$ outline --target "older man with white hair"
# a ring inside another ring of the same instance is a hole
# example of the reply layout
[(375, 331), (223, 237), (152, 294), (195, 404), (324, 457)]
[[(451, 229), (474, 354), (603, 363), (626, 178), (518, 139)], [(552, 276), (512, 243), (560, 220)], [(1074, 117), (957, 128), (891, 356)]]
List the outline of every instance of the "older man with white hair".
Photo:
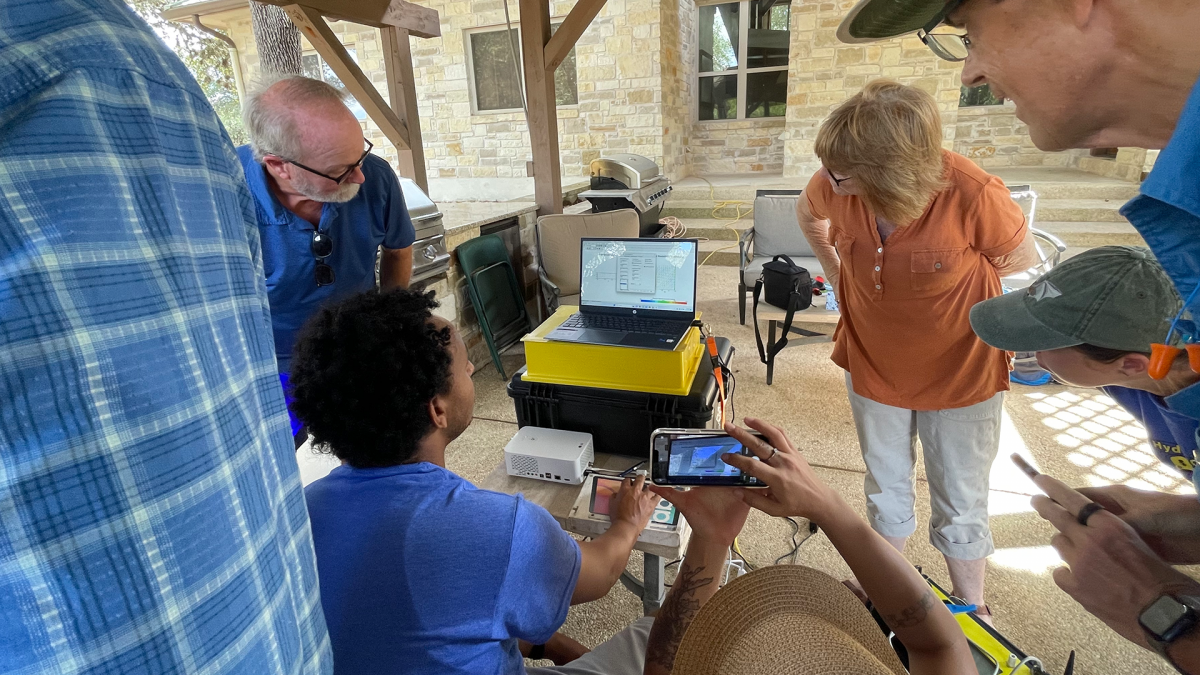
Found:
[[(408, 287), (412, 270), (411, 248), (415, 235), (396, 174), (386, 161), (370, 153), (371, 143), (365, 139), (358, 121), (345, 104), (345, 93), (324, 82), (300, 76), (283, 76), (266, 83), (247, 99), (243, 113), (251, 144), (237, 149), (256, 205), (280, 376), (290, 406), (291, 400), (287, 385), (291, 353), (298, 330), (321, 305), (376, 287), (376, 255), (382, 244), (378, 281), (383, 288)], [(297, 446), (303, 442), (302, 425), (288, 410)]]

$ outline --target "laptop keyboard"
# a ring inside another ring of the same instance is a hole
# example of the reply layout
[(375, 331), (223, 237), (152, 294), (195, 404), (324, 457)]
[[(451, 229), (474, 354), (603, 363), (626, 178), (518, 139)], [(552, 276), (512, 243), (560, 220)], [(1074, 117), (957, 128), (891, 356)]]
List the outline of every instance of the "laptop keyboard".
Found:
[(632, 317), (574, 314), (561, 325), (565, 328), (576, 328), (621, 331), (647, 334), (666, 335), (674, 337), (678, 336), (683, 326), (681, 322)]

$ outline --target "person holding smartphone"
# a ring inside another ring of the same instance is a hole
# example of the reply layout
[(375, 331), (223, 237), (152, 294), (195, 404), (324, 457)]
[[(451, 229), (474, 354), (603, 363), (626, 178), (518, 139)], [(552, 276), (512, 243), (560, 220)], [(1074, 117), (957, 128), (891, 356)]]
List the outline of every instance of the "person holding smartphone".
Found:
[(1170, 565), (1171, 548), (1158, 545), (1139, 531), (1120, 502), (1099, 493), (1094, 501), (1081, 490), (1075, 490), (1058, 480), (1037, 471), (1017, 454), (1011, 458), (1045, 494), (1033, 496), (1031, 502), (1036, 511), (1060, 531), (1050, 541), (1067, 565), (1054, 570), (1053, 577), (1057, 585), (1124, 638), (1156, 652), (1181, 673), (1200, 673), (1200, 583)]
[[(762, 435), (728, 424), (724, 430), (743, 444), (753, 454), (724, 454), (721, 460), (766, 484), (766, 489), (696, 487), (685, 492), (655, 485), (651, 490), (676, 505), (696, 531), (675, 581), (650, 632), (644, 671), (646, 675), (668, 675), (675, 667), (688, 630), (705, 605), (715, 595), (727, 548), (745, 520), (746, 505), (778, 517), (804, 517), (818, 524), (849, 565), (872, 602), (910, 653), (909, 672), (915, 675), (959, 675), (976, 670), (966, 639), (956, 620), (913, 566), (846, 503), (835, 490), (823, 482), (780, 428), (762, 421), (748, 418), (744, 422)], [(795, 649), (795, 655), (779, 654), (792, 672), (805, 672), (797, 664), (810, 662), (828, 667), (828, 659), (821, 661), (822, 644), (790, 644), (759, 645), (758, 650)], [(882, 659), (860, 673), (895, 673), (899, 663), (888, 669), (888, 661)], [(828, 592), (831, 605), (851, 595), (836, 582)], [(852, 600), (850, 610), (870, 619), (867, 609)], [(697, 539), (725, 547), (697, 550)], [(755, 638), (750, 633), (733, 640), (737, 645)], [(770, 675), (772, 667), (765, 663), (754, 671)], [(718, 672), (721, 667), (710, 663), (706, 672)], [(709, 517), (714, 513), (727, 514), (722, 518)], [(750, 577), (771, 569), (751, 572)]]

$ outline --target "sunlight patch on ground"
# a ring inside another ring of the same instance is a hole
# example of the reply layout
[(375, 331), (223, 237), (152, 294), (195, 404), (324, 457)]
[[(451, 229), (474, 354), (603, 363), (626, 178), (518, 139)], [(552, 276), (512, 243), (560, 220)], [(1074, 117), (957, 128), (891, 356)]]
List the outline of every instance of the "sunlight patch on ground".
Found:
[(989, 499), (989, 514), (994, 515), (1028, 512), (1032, 510), (1028, 505), (1029, 497), (1023, 495), (1036, 494), (1040, 492), (1032, 482), (1009, 460), (1010, 454), (1019, 454), (1032, 464), (1036, 465), (1033, 457), (1006, 409), (1002, 415), (999, 452), (990, 472), (990, 486), (992, 490), (999, 490), (1011, 493), (1020, 493), (1017, 500), (1008, 500), (999, 493), (993, 492)]
[(1065, 457), (1073, 464), (1088, 471), (1087, 482), (1092, 486), (1122, 484), (1141, 489), (1190, 493), (1194, 488), (1182, 476), (1160, 462), (1147, 445), (1147, 432), (1133, 417), (1109, 397), (1101, 393), (1079, 393), (1064, 391), (1052, 395), (1036, 392), (1024, 395), (1034, 401), (1031, 407), (1046, 416), (1040, 421), (1049, 428), (1059, 432), (1053, 439), (1066, 450)]
[(989, 564), (1039, 575), (1044, 575), (1054, 568), (1062, 565), (1063, 561), (1053, 547), (1047, 546), (1005, 548), (997, 549), (989, 559)]

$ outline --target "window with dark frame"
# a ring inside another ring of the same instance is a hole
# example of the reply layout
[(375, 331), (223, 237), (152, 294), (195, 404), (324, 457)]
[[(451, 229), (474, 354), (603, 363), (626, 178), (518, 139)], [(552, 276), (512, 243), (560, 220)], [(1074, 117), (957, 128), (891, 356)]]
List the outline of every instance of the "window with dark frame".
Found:
[[(510, 31), (505, 27), (466, 32), (467, 45), (470, 55), (470, 70), (475, 112), (501, 112), (521, 110), (523, 84), (520, 60), (521, 54), (519, 27), (515, 27)], [(576, 105), (578, 101), (576, 54), (573, 48), (555, 71), (556, 106)], [(550, 28), (555, 32), (561, 24), (556, 23)]]
[(741, 0), (743, 1), (699, 6), (698, 85), (698, 119), (702, 121), (783, 117), (786, 113), (788, 65), (790, 46), (790, 0)]

